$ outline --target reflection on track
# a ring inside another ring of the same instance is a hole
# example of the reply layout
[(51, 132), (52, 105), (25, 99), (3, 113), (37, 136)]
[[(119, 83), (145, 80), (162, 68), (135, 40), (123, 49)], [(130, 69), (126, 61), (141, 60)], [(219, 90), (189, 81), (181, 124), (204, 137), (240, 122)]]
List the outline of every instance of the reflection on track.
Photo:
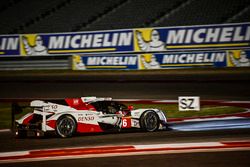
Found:
[(176, 123), (170, 123), (169, 125), (169, 129), (180, 131), (197, 131), (212, 130), (216, 130), (221, 129), (219, 130), (226, 129), (235, 129), (246, 128), (250, 128), (250, 118), (234, 118), (236, 119), (230, 118), (226, 118), (222, 119), (214, 119), (203, 121), (192, 121)]
[(10, 132), (4, 132), (0, 133), (0, 142), (1, 146), (0, 148), (0, 152), (17, 151), (39, 149), (59, 148), (66, 147), (89, 147), (96, 146), (119, 145), (128, 145), (149, 144), (165, 143), (198, 142), (202, 142), (219, 141), (223, 138), (224, 141), (250, 140), (250, 129), (227, 129), (221, 130), (199, 131), (161, 131), (149, 133), (143, 132), (123, 132), (119, 133), (97, 134), (91, 134), (87, 135), (75, 136), (71, 138), (62, 139), (54, 136), (49, 136), (45, 138), (33, 138), (19, 139), (15, 139), (13, 134)]
[(225, 152), (210, 152), (198, 153), (176, 154), (172, 154), (152, 155), (128, 156), (107, 157), (101, 158), (93, 158), (77, 159), (69, 160), (47, 161), (29, 162), (21, 163), (17, 163), (3, 164), (4, 167), (24, 167), (31, 166), (40, 167), (49, 166), (58, 167), (67, 166), (88, 167), (98, 166), (101, 167), (113, 166), (126, 167), (134, 167), (132, 166), (141, 167), (139, 166), (147, 167), (158, 166), (171, 167), (175, 166), (182, 167), (194, 167), (198, 166), (207, 167), (212, 167), (216, 166), (221, 167), (249, 167), (249, 163), (250, 151), (235, 151), (231, 152), (227, 151)]

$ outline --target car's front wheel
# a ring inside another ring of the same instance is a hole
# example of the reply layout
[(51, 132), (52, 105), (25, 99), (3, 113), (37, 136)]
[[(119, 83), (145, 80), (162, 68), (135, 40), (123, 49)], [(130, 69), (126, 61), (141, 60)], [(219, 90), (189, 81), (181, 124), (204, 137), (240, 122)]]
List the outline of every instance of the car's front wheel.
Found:
[(151, 132), (158, 130), (160, 124), (159, 117), (156, 112), (152, 110), (147, 110), (149, 111), (145, 111), (140, 118), (140, 125), (142, 129), (142, 130), (146, 131)]
[(65, 116), (61, 116), (57, 121), (56, 127), (56, 131), (57, 135), (58, 135), (63, 138), (70, 137), (75, 133), (76, 129), (76, 123), (73, 117), (68, 115), (63, 115)]

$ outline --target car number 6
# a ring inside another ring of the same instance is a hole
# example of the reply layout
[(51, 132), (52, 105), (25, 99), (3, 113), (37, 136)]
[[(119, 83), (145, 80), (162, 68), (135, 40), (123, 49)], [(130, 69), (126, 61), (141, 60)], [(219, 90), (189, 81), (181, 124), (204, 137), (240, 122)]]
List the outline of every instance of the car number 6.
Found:
[(127, 127), (128, 123), (127, 124), (127, 119), (123, 119), (122, 121), (122, 125), (123, 127)]

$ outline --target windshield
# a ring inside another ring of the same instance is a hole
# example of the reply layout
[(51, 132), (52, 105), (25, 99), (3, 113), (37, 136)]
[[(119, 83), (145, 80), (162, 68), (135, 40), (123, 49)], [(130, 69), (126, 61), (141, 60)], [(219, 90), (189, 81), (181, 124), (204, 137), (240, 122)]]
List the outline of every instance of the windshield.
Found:
[(121, 103), (114, 101), (96, 101), (98, 102), (94, 102), (90, 104), (93, 105), (97, 111), (101, 111), (107, 113), (115, 113), (119, 111), (129, 110), (127, 109), (129, 108), (125, 105)]

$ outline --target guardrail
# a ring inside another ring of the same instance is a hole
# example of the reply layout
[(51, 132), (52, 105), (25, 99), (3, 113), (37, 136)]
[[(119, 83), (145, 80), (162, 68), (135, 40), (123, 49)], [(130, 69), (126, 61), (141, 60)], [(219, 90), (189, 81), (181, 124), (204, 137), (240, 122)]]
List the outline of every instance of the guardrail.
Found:
[(15, 57), (8, 58), (1, 58), (0, 65), (0, 70), (42, 70), (61, 69), (71, 69), (71, 56), (63, 56), (58, 57), (58, 56), (51, 57), (45, 56), (47, 57), (28, 57), (14, 58)]

